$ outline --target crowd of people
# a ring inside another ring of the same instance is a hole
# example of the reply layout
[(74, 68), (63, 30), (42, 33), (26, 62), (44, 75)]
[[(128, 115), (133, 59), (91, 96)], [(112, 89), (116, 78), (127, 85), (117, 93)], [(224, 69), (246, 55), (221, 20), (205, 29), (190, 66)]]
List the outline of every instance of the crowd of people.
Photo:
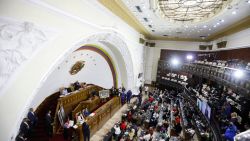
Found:
[(249, 129), (250, 125), (249, 108), (249, 100), (247, 103), (247, 100), (242, 98), (231, 90), (231, 89), (223, 87), (216, 87), (213, 85), (204, 84), (196, 87), (196, 95), (197, 96), (207, 102), (212, 108), (212, 117), (216, 124), (218, 125), (220, 133), (222, 134), (221, 136), (224, 140), (233, 141), (235, 136), (239, 133)]
[[(176, 91), (160, 91), (159, 89), (155, 89), (151, 92), (148, 92), (148, 88), (146, 89), (145, 98), (143, 102), (139, 102), (141, 98), (137, 98), (135, 102), (130, 104), (128, 109), (123, 115), (120, 122), (115, 124), (111, 131), (113, 135), (113, 139), (117, 141), (151, 141), (155, 140), (162, 141), (173, 140), (177, 140), (175, 141), (181, 140), (181, 135), (182, 127), (180, 123), (180, 116), (179, 109), (177, 105), (178, 101), (176, 98)], [(138, 97), (142, 97), (142, 88), (138, 96)]]

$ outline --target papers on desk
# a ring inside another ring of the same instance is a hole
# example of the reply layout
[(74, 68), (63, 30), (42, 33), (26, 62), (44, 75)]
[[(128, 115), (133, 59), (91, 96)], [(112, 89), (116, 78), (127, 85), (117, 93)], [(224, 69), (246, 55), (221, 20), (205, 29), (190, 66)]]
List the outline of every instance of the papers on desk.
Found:
[(76, 129), (79, 127), (76, 125), (74, 125), (73, 128)]
[(69, 121), (69, 126), (72, 127), (73, 127), (74, 123), (74, 121), (72, 120)]
[(95, 113), (92, 113), (88, 116), (92, 116), (91, 117), (95, 115)]

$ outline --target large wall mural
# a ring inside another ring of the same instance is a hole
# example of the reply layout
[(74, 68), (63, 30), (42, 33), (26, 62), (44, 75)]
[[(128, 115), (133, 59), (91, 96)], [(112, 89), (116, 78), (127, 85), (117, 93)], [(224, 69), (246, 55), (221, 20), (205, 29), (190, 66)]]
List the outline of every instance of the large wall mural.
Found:
[(10, 80), (11, 75), (13, 75), (24, 62), (25, 61), (29, 59), (38, 48), (41, 48), (48, 39), (45, 33), (45, 31), (39, 28), (32, 23), (28, 22), (19, 22), (12, 20), (4, 18), (0, 18), (0, 90), (2, 90), (4, 85)]

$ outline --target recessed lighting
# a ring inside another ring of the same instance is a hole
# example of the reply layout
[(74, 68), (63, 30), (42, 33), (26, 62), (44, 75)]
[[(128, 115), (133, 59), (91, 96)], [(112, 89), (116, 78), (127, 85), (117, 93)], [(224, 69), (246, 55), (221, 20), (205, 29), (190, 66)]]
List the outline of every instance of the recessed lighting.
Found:
[(219, 21), (217, 24), (218, 25), (220, 25)]
[(250, 4), (250, 0), (248, 0), (247, 3)]
[(222, 22), (224, 22), (223, 18), (221, 21)]
[(236, 11), (233, 11), (232, 14), (235, 15), (236, 15)]
[(188, 28), (187, 24), (185, 27), (186, 28)]
[(213, 27), (216, 28), (218, 26), (214, 25)]
[(211, 31), (211, 28), (208, 29)]
[(202, 26), (205, 28), (207, 28), (207, 25)]

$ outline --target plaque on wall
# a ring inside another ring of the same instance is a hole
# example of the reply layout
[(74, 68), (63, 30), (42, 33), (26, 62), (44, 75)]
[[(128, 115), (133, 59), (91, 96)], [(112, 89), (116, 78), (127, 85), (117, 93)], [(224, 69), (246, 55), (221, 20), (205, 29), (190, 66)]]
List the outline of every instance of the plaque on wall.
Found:
[(85, 64), (85, 61), (78, 61), (70, 68), (72, 69), (68, 72), (72, 75), (73, 75), (77, 74), (84, 66)]

